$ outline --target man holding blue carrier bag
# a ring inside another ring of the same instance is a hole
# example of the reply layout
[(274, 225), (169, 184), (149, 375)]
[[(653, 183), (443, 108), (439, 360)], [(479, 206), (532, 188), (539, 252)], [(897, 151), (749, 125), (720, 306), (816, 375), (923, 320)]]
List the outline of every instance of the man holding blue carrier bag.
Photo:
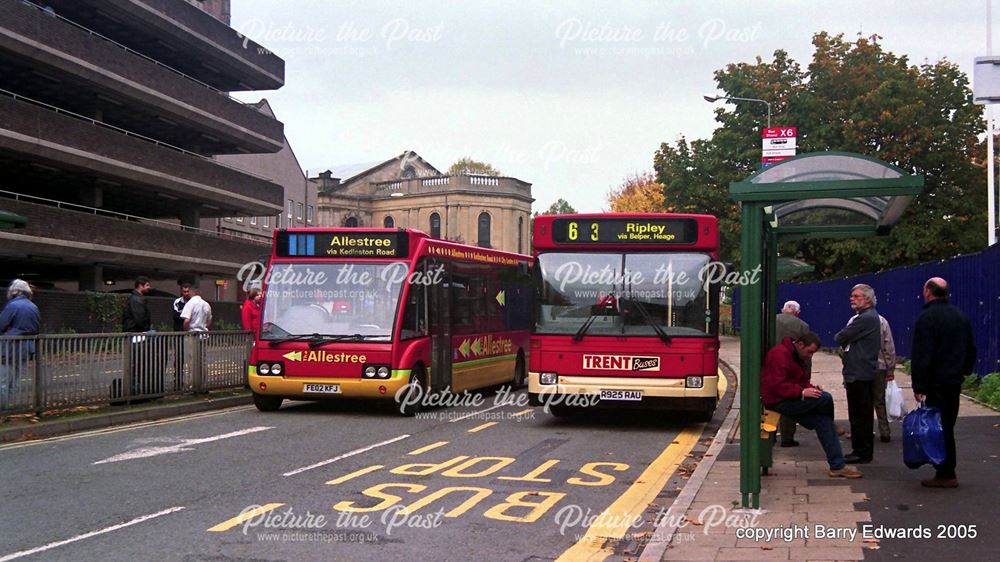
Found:
[(954, 429), (959, 409), (961, 386), (965, 376), (972, 372), (976, 359), (976, 351), (970, 322), (963, 312), (948, 302), (949, 291), (947, 282), (943, 278), (935, 277), (928, 280), (923, 287), (924, 307), (916, 322), (913, 339), (911, 365), (914, 397), (918, 402), (925, 401), (927, 405), (939, 408), (945, 444), (945, 460), (940, 464), (935, 464), (935, 478), (921, 481), (922, 486), (934, 488), (958, 488), (956, 472), (956, 451)]

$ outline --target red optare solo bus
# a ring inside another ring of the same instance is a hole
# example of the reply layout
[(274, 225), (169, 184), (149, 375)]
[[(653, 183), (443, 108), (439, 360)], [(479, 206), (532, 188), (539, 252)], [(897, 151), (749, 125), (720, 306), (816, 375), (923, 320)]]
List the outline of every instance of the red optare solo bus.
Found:
[(505, 383), (523, 386), (532, 309), (531, 257), (433, 239), (423, 232), (408, 229), (306, 228), (276, 230), (272, 255), (264, 279), (260, 333), (251, 354), (248, 378), (256, 407), (263, 411), (278, 410), (284, 398), (312, 400), (351, 397), (397, 399), (402, 414), (413, 415), (433, 392), (470, 390)]
[(718, 399), (718, 326), (719, 286), (716, 282), (719, 238), (717, 218), (711, 216), (679, 214), (582, 214), (538, 216), (534, 219), (533, 236), (535, 263), (536, 308), (529, 367), (529, 399), (533, 405), (547, 405), (555, 416), (567, 415), (583, 406), (624, 407), (658, 407), (699, 412), (702, 418), (711, 418)]

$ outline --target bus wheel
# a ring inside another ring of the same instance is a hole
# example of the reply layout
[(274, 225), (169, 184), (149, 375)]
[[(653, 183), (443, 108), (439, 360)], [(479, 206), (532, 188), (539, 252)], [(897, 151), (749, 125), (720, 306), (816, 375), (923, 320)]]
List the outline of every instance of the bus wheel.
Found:
[(526, 374), (525, 363), (523, 353), (519, 353), (517, 357), (514, 375), (513, 386), (514, 389), (524, 388), (526, 382)]
[(709, 422), (712, 420), (718, 401), (714, 400), (708, 407), (700, 411), (695, 414), (696, 421), (701, 422)]
[(403, 396), (403, 401), (399, 406), (400, 415), (407, 417), (411, 417), (421, 410), (421, 404), (427, 390), (424, 383), (425, 377), (424, 370), (420, 367), (414, 367), (410, 380), (407, 386), (408, 390)]
[(269, 396), (253, 393), (253, 401), (255, 406), (259, 411), (267, 412), (278, 411), (284, 398), (273, 396)]

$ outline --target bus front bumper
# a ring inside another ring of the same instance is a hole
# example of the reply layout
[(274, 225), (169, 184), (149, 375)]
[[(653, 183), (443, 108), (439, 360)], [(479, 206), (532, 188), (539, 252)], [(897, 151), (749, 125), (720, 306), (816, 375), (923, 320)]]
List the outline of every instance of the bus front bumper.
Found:
[[(311, 400), (319, 400), (345, 398), (372, 398), (393, 399), (399, 389), (407, 384), (409, 377), (395, 376), (389, 379), (331, 378), (289, 378), (273, 376), (264, 376), (249, 372), (248, 377), (249, 388), (256, 394), (294, 399)], [(309, 392), (306, 385), (320, 385), (312, 388), (322, 389), (322, 392)]]
[[(718, 375), (703, 375), (701, 388), (686, 388), (684, 378), (642, 378), (575, 376), (571, 375), (559, 376), (556, 385), (541, 385), (538, 372), (528, 372), (528, 387), (529, 405), (540, 406), (546, 403), (574, 403), (579, 401), (567, 399), (567, 397), (588, 397), (600, 407), (665, 407), (676, 410), (700, 411), (714, 405), (718, 399)], [(598, 399), (603, 391), (640, 391), (641, 399)]]

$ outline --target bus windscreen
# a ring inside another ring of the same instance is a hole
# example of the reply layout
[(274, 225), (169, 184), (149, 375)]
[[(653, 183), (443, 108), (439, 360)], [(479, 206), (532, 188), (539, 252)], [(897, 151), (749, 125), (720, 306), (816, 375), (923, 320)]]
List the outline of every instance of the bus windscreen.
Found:
[(357, 262), (315, 263), (295, 262), (274, 264), (267, 280), (262, 315), (261, 340), (277, 340), (291, 337), (316, 335), (333, 338), (357, 337), (388, 340), (391, 336), (402, 286), (408, 271), (406, 262)]
[(653, 336), (661, 331), (670, 336), (714, 336), (715, 303), (703, 278), (711, 257), (703, 253), (634, 253), (603, 252), (599, 253), (543, 253), (538, 256), (537, 275), (541, 276), (541, 293), (537, 301), (536, 334), (575, 334), (589, 319), (588, 334), (596, 335)]

